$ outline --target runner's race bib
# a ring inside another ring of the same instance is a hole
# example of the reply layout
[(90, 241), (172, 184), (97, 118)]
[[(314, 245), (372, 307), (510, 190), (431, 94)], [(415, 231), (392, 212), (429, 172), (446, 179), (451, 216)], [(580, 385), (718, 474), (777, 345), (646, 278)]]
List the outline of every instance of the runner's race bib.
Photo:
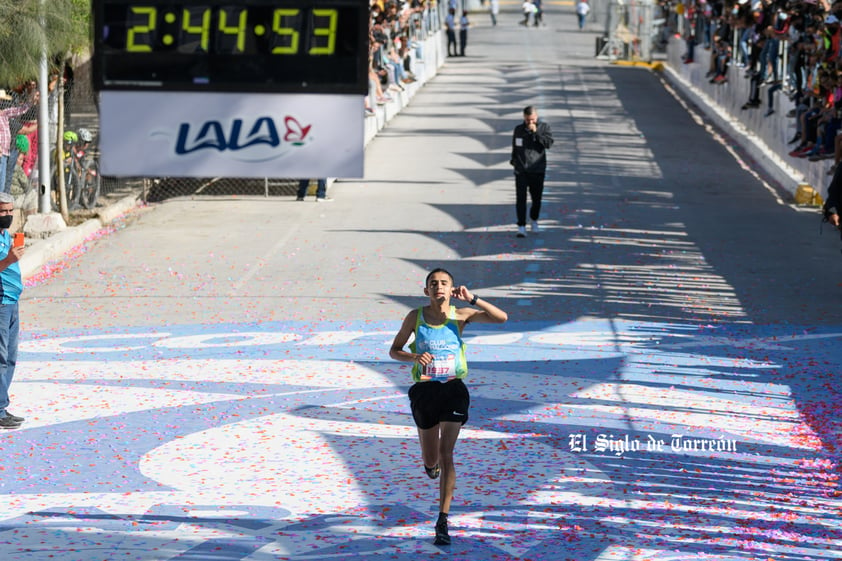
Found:
[(438, 380), (445, 381), (456, 377), (456, 357), (453, 353), (447, 355), (435, 356), (432, 362), (424, 368), (424, 376), (432, 380)]

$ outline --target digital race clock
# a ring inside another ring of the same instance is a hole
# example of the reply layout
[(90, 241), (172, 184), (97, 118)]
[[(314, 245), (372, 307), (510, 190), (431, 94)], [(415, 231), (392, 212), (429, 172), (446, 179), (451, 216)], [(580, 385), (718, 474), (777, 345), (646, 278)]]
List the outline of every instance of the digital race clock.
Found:
[(368, 88), (368, 50), (369, 4), (367, 0), (232, 0), (215, 2), (195, 0), (93, 0), (95, 39), (93, 66), (95, 85), (101, 90), (234, 91), (305, 93), (344, 93), (365, 94)]

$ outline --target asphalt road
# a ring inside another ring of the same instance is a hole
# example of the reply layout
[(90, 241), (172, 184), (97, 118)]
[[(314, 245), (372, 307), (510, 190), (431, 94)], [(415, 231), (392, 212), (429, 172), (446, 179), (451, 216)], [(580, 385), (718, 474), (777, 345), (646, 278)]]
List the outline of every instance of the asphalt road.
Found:
[[(467, 57), (452, 59), (366, 149), (365, 177), (334, 183), (329, 204), (246, 197), (175, 199), (153, 205), (67, 260), (25, 293), (21, 312), (25, 331), (13, 402), (29, 419), (22, 429), (1, 435), (6, 475), (0, 491), (0, 554), (5, 559), (44, 559), (60, 550), (69, 559), (155, 559), (414, 559), (448, 555), (455, 559), (629, 559), (835, 559), (840, 557), (837, 424), (842, 243), (834, 232), (819, 233), (819, 215), (793, 209), (729, 140), (720, 138), (653, 72), (594, 61), (594, 33), (577, 31), (573, 8), (552, 6), (543, 29), (523, 29), (512, 12), (494, 29), (483, 14), (474, 15)], [(387, 356), (388, 343), (408, 309), (422, 304), (425, 272), (438, 265), (509, 313), (509, 324), (471, 331), (472, 420), (459, 443), (460, 480), (452, 518), (454, 545), (448, 554), (430, 544), (437, 492), (424, 477), (404, 396), (409, 374)], [(554, 131), (540, 233), (515, 238), (514, 185), (508, 158), (512, 130), (530, 103)], [(718, 449), (681, 448), (683, 442), (720, 442)]]
[[(750, 172), (753, 163), (736, 159), (679, 104), (657, 75), (643, 69), (612, 67), (593, 59), (594, 35), (571, 30), (572, 14), (552, 12), (544, 29), (527, 29), (512, 24), (513, 14), (497, 29), (480, 20), (470, 35), (469, 57), (454, 59), (368, 147), (363, 180), (342, 180), (331, 189), (336, 203), (318, 206), (285, 198), (218, 198), (166, 201), (114, 234), (101, 239), (54, 280), (26, 291), (27, 324), (33, 331), (81, 325), (100, 327), (193, 321), (395, 319), (419, 294), (425, 270), (438, 265), (451, 269), (462, 282), (495, 299), (521, 320), (565, 320), (584, 316), (816, 325), (837, 322), (832, 310), (840, 300), (841, 241), (830, 229), (819, 235), (819, 217), (781, 204)], [(544, 231), (523, 241), (514, 239), (513, 177), (507, 162), (511, 132), (526, 104), (535, 104), (554, 132), (543, 214)]]

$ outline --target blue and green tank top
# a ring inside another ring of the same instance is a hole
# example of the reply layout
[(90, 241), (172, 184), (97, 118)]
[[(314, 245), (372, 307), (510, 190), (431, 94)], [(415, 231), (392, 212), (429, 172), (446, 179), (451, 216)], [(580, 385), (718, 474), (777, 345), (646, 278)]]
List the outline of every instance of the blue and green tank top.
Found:
[(410, 345), (411, 351), (415, 353), (429, 352), (434, 358), (433, 362), (425, 367), (417, 363), (412, 366), (412, 377), (415, 382), (432, 381), (445, 381), (456, 378), (465, 378), (468, 372), (465, 351), (465, 344), (460, 335), (458, 322), (455, 318), (455, 306), (451, 306), (446, 323), (439, 325), (430, 325), (424, 321), (423, 307), (418, 309), (415, 331), (415, 339)]

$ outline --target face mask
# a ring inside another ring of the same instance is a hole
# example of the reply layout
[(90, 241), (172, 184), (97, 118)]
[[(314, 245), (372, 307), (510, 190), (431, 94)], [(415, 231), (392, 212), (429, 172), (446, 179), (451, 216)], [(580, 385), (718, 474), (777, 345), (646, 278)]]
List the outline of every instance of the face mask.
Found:
[(13, 215), (4, 215), (0, 217), (0, 230), (5, 230), (11, 227), (13, 219)]

